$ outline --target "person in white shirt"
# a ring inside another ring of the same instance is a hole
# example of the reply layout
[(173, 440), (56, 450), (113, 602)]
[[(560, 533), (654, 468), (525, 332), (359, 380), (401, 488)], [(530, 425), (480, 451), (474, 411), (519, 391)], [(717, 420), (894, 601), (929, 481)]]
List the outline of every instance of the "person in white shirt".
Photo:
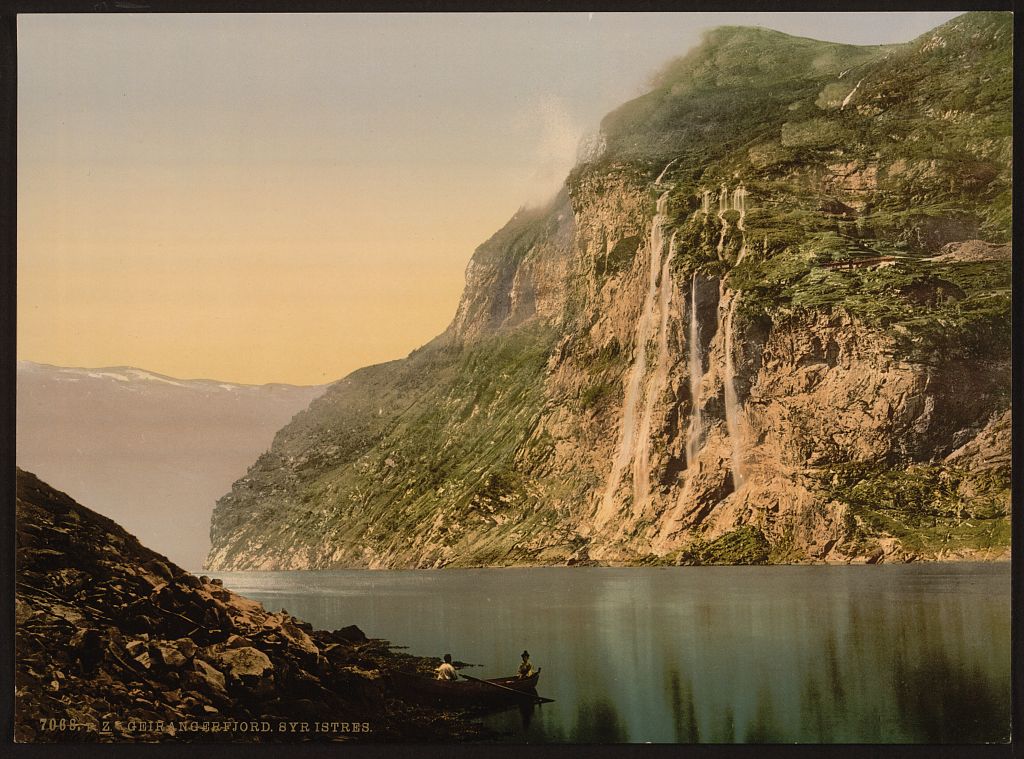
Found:
[(518, 669), (517, 676), (518, 679), (525, 679), (531, 677), (534, 671), (531, 663), (529, 660), (529, 652), (525, 650), (521, 653), (522, 662)]
[(456, 681), (458, 678), (457, 672), (452, 664), (452, 659), (451, 654), (444, 654), (444, 661), (436, 670), (436, 679), (444, 681)]

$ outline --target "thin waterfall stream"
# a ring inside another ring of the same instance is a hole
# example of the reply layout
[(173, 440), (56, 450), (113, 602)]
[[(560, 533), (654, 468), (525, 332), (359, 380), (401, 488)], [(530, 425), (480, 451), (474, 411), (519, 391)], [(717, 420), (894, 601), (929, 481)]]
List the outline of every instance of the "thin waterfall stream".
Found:
[(650, 461), (651, 431), (654, 407), (664, 390), (668, 378), (669, 360), (668, 327), (673, 289), (670, 266), (675, 252), (676, 236), (674, 232), (668, 245), (668, 252), (664, 259), (660, 275), (658, 301), (660, 318), (658, 328), (658, 353), (654, 372), (648, 385), (638, 439), (638, 451), (633, 464), (634, 513), (641, 513), (648, 503), (650, 496)]
[(724, 374), (723, 379), (726, 423), (731, 449), (733, 484), (735, 489), (740, 489), (746, 478), (744, 463), (742, 415), (742, 411), (735, 388), (735, 366), (734, 357), (735, 315), (741, 295), (736, 291), (728, 291), (723, 280), (722, 289), (722, 299), (727, 299), (727, 304), (719, 313), (725, 313), (724, 325)]
[(617, 450), (602, 500), (595, 516), (595, 525), (599, 530), (616, 512), (616, 494), (621, 483), (623, 472), (636, 453), (638, 426), (637, 412), (643, 381), (647, 371), (647, 344), (650, 338), (659, 288), (659, 276), (661, 272), (664, 228), (668, 220), (667, 212), (668, 194), (667, 190), (658, 199), (649, 239), (649, 284), (641, 315), (637, 325), (634, 347), (634, 361), (629, 374), (624, 396), (621, 428)]
[(691, 283), (690, 310), (688, 322), (688, 365), (691, 407), (691, 411), (686, 443), (687, 469), (691, 469), (696, 463), (702, 440), (702, 423), (701, 394), (703, 382), (703, 360), (699, 334), (698, 293), (698, 274), (694, 272)]

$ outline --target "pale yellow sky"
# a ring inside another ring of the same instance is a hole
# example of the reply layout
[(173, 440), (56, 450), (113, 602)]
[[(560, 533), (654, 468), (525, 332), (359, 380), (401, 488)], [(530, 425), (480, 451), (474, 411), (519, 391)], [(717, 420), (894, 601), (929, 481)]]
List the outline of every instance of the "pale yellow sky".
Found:
[(23, 359), (68, 366), (132, 365), (178, 377), (305, 384), (332, 381), (361, 366), (405, 355), (443, 330), (454, 313), (471, 253), (522, 205), (554, 192), (573, 161), (576, 143), (608, 110), (639, 94), (656, 68), (696, 43), (703, 28), (750, 22), (805, 36), (864, 44), (906, 41), (951, 17), (952, 13), (894, 14), (584, 14), (94, 15), (19, 16), (19, 207), (18, 356)]
[[(85, 177), (71, 177), (63, 165), (38, 174), (38, 197), (53, 198), (53, 187), (86, 185), (89, 191), (51, 206), (35, 200), (34, 183), (26, 181), (20, 228), (33, 232), (22, 239), (19, 279), (21, 357), (74, 366), (132, 364), (174, 375), (253, 382), (278, 381), (313, 383), (333, 380), (359, 366), (400, 356), (439, 333), (450, 319), (462, 287), (461, 273), (472, 249), (508, 215), (509, 198), (478, 188), (474, 206), (464, 214), (465, 171), (451, 165), (431, 180), (395, 177), (384, 198), (366, 194), (373, 169), (348, 170), (342, 178), (328, 168), (279, 166), (256, 173), (244, 167), (200, 166), (186, 172), (166, 166), (139, 173), (122, 193), (123, 174), (98, 168)], [(54, 215), (65, 219), (65, 225), (50, 225)]]

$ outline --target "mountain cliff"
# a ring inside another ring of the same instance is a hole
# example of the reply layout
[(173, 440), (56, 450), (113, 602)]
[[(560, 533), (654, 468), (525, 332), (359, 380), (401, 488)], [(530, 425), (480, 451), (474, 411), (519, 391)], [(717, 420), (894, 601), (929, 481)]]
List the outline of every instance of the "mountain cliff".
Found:
[(661, 72), (650, 92), (606, 116), (596, 148), (570, 173), (563, 190), (546, 208), (522, 210), (475, 252), (467, 270), (465, 291), (449, 329), (406, 359), (359, 370), (335, 385), (288, 425), (213, 511), (209, 567), (275, 569), (574, 563), (739, 563), (994, 558), (1009, 552), (1011, 65), (1011, 15), (968, 13), (906, 45), (863, 48), (801, 39), (762, 29), (721, 28)]

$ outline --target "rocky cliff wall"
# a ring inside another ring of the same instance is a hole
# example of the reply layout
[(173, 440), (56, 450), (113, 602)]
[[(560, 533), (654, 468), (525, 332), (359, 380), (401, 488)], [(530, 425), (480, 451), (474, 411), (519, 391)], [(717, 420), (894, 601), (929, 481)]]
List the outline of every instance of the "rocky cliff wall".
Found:
[[(221, 500), (214, 515), (211, 566), (238, 568), (382, 567), (572, 563), (867, 561), (1006, 555), (1009, 544), (1009, 468), (992, 447), (1009, 446), (1002, 420), (1009, 410), (1009, 220), (1008, 16), (970, 13), (906, 46), (867, 50), (733, 28), (712, 35), (647, 94), (607, 118), (605, 150), (574, 169), (563, 193), (545, 208), (521, 212), (476, 252), (468, 270), (466, 291), (449, 331), (404, 361), (358, 371), (280, 432), (271, 451)], [(740, 77), (728, 52), (745, 40), (766, 54)], [(995, 465), (975, 465), (982, 450)]]

